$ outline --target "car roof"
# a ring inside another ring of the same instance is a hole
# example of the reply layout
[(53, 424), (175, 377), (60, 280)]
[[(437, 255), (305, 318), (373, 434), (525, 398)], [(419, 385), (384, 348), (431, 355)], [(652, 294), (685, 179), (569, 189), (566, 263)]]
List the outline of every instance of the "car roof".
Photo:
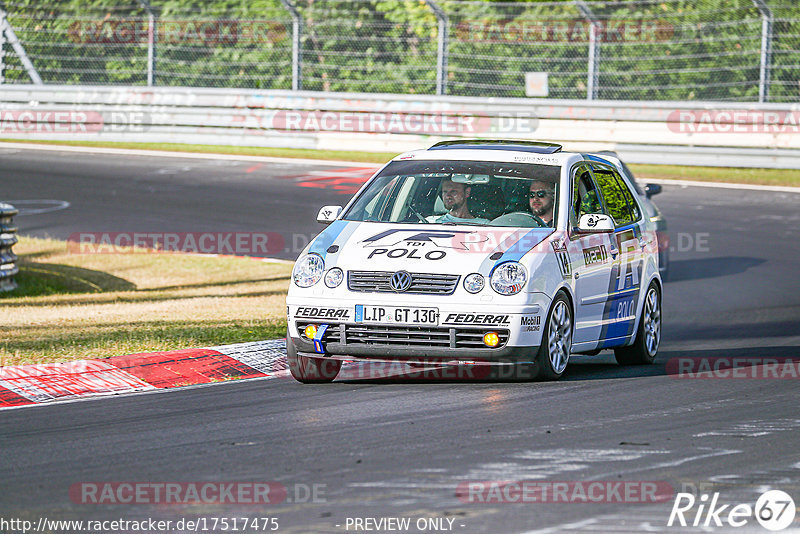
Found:
[(487, 140), (465, 139), (440, 142), (427, 149), (417, 150), (406, 152), (395, 157), (392, 161), (417, 160), (460, 160), (498, 162), (508, 162), (533, 163), (558, 166), (569, 165), (575, 161), (584, 159), (584, 155), (580, 153), (562, 151), (562, 146), (557, 144), (532, 141), (506, 140)]

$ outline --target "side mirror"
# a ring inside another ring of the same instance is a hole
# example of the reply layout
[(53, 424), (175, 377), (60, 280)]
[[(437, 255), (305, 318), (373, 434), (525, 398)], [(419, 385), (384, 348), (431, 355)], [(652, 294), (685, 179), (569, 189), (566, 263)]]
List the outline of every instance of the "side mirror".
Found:
[(586, 214), (581, 216), (577, 231), (580, 233), (590, 234), (601, 233), (609, 233), (614, 231), (614, 223), (610, 216), (603, 214)]
[(335, 205), (333, 206), (323, 206), (319, 211), (317, 217), (317, 222), (324, 224), (329, 224), (338, 218), (341, 213), (343, 209), (342, 206)]
[(646, 184), (644, 190), (647, 198), (651, 197), (662, 192), (662, 186), (659, 184)]

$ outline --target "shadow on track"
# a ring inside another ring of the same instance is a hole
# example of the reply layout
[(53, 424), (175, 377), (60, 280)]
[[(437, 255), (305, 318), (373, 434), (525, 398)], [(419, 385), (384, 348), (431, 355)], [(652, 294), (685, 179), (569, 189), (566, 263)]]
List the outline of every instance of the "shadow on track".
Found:
[(766, 259), (751, 257), (737, 257), (730, 256), (724, 257), (698, 259), (676, 260), (670, 261), (670, 270), (669, 277), (666, 283), (671, 283), (692, 280), (712, 278), (742, 273), (751, 268), (766, 263)]

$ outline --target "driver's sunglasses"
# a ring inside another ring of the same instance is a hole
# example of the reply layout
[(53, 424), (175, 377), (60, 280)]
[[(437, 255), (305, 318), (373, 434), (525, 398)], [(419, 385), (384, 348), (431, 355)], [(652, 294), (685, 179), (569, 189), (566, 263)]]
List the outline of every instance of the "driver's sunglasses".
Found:
[(537, 198), (543, 198), (546, 196), (553, 194), (553, 191), (547, 190), (538, 190), (536, 191), (530, 191), (529, 193), (529, 197), (530, 199)]

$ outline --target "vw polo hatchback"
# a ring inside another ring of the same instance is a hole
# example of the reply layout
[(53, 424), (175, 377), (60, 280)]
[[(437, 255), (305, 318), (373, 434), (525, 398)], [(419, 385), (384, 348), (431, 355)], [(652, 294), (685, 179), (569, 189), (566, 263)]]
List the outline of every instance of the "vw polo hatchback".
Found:
[(662, 284), (660, 279), (655, 224), (646, 215), (633, 186), (612, 162), (596, 155), (565, 152), (556, 144), (515, 141), (462, 140), (439, 143), (429, 149), (403, 153), (381, 168), (345, 206), (324, 206), (317, 220), (328, 225), (302, 252), (294, 267), (287, 299), (288, 316), (287, 353), (291, 374), (301, 382), (329, 382), (337, 376), (343, 361), (405, 362), (417, 365), (480, 365), (513, 370), (504, 376), (557, 379), (564, 373), (572, 353), (593, 354), (612, 348), (620, 365), (653, 363), (660, 341)]

